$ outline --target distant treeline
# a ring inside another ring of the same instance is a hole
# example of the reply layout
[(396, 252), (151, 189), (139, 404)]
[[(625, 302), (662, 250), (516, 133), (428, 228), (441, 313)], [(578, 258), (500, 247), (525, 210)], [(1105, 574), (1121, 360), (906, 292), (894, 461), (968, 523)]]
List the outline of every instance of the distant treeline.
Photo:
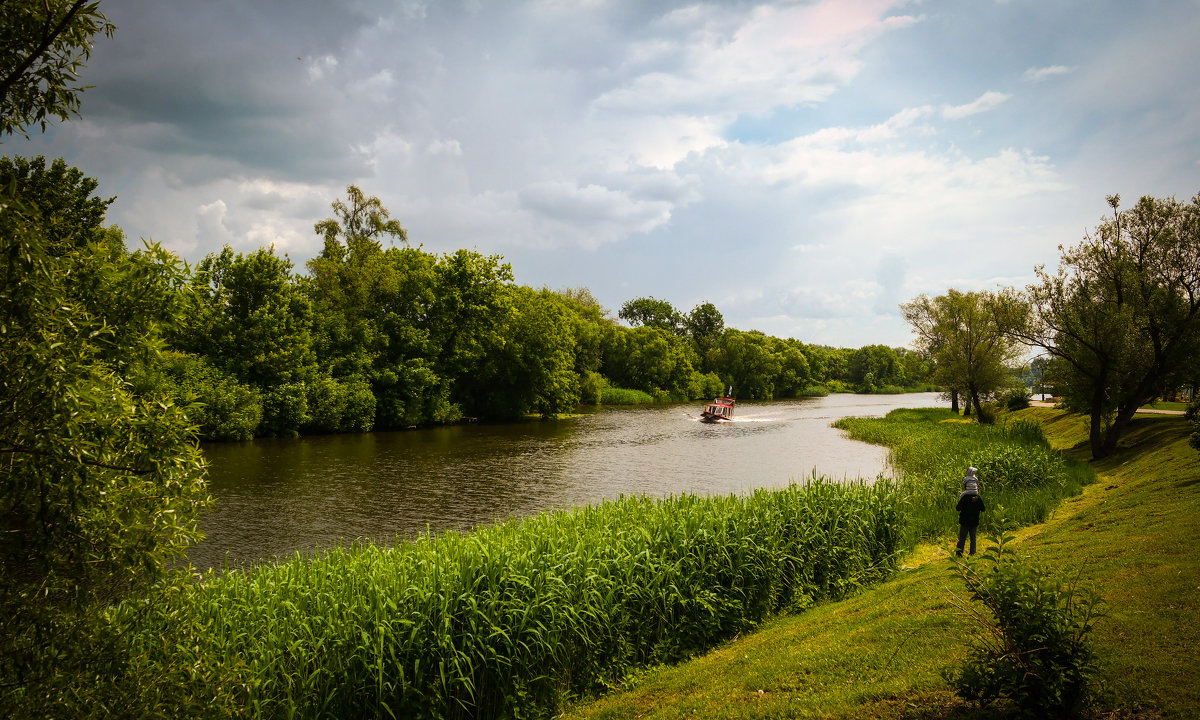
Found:
[[(702, 303), (686, 315), (654, 297), (629, 300), (620, 310), (623, 326), (586, 289), (538, 290), (515, 284), (510, 266), (499, 257), (466, 250), (437, 255), (409, 245), (404, 229), (379, 202), (351, 185), (347, 199), (333, 202), (333, 217), (315, 224), (325, 247), (301, 272), (271, 247), (242, 253), (227, 247), (189, 268), (165, 253), (127, 252), (120, 229), (103, 226), (109, 200), (93, 197), (97, 182), (59, 160), (48, 166), (42, 157), (4, 159), (0, 176), (39, 211), (57, 246), (55, 252), (76, 265), (75, 276), (95, 284), (122, 273), (146, 274), (138, 307), (146, 323), (161, 327), (162, 351), (127, 369), (136, 379), (138, 393), (166, 396), (185, 409), (205, 440), (240, 440), (255, 436), (370, 431), (457, 422), (465, 418), (501, 420), (531, 415), (550, 416), (621, 395), (615, 389), (640, 391), (654, 400), (689, 400), (722, 394), (728, 385), (743, 399), (785, 398), (839, 391), (876, 392), (929, 383), (932, 368), (923, 354), (874, 344), (856, 350), (831, 348), (729, 328), (713, 303)], [(102, 319), (121, 309), (96, 307), (93, 312)], [(100, 241), (107, 250), (101, 254), (80, 252)]]

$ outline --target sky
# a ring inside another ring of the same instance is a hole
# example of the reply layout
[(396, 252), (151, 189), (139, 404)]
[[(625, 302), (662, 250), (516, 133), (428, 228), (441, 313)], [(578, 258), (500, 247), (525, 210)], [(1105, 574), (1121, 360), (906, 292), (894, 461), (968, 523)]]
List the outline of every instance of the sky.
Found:
[(1200, 0), (824, 0), (789, 2), (683, 2), (632, 0), (105, 0), (100, 8), (118, 28), (112, 39), (98, 38), (85, 70), (81, 116), (35, 136), (3, 138), (2, 154), (60, 156), (100, 181), (99, 194), (116, 197), (107, 217), (126, 231), (130, 248), (152, 239), (192, 263), (226, 245), (244, 253), (271, 244), (300, 270), (322, 247), (313, 227), (352, 183), (379, 199), (407, 230), (410, 243), (435, 254), (465, 248), (503, 256), (520, 284), (554, 289), (587, 287), (614, 315), (624, 302), (645, 295), (667, 300), (684, 313), (702, 302), (714, 302), (729, 326), (831, 346), (909, 345), (913, 337), (897, 306), (919, 295), (1027, 286), (1038, 266), (1056, 267), (1060, 245), (1073, 246), (1108, 213), (1105, 195), (1120, 194), (1126, 208), (1143, 195), (1189, 200), (1200, 190)]

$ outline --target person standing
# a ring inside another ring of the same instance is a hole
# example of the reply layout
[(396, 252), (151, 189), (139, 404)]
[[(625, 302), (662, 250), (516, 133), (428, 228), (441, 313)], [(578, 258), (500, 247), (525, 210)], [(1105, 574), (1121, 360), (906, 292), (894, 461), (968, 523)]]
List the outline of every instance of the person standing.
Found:
[(975, 493), (964, 492), (959, 498), (956, 509), (959, 513), (960, 528), (956, 550), (956, 555), (962, 557), (965, 543), (969, 534), (970, 540), (969, 554), (974, 555), (976, 551), (977, 530), (981, 513), (986, 509), (981, 497)]

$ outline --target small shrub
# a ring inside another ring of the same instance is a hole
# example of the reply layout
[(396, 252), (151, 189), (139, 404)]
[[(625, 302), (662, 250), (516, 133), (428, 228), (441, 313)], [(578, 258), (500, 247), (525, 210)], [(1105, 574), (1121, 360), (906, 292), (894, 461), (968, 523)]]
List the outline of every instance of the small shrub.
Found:
[(1030, 407), (1030, 395), (1028, 391), (1022, 388), (1018, 388), (1010, 391), (1002, 395), (999, 401), (1001, 405), (1010, 411), (1016, 411)]
[(963, 668), (949, 677), (961, 698), (984, 705), (1003, 700), (1011, 701), (1022, 718), (1077, 717), (1096, 696), (1098, 673), (1096, 657), (1087, 637), (1102, 613), (1102, 602), (1094, 591), (1078, 588), (1077, 580), (1067, 583), (1051, 572), (1027, 564), (1005, 547), (1012, 537), (1006, 534), (1003, 523), (1000, 531), (989, 538), (996, 544), (985, 551), (982, 563), (955, 559), (955, 570), (966, 586), (970, 598), (984, 605), (982, 610), (959, 599), (955, 603), (977, 627), (974, 644)]
[(297, 437), (299, 429), (309, 421), (308, 401), (305, 384), (299, 383), (287, 383), (275, 387), (268, 391), (263, 399), (263, 408), (262, 421), (259, 429), (261, 434), (274, 436)]
[(580, 384), (580, 404), (597, 405), (601, 403), (602, 390), (605, 384), (601, 375), (593, 371), (587, 371), (582, 378)]

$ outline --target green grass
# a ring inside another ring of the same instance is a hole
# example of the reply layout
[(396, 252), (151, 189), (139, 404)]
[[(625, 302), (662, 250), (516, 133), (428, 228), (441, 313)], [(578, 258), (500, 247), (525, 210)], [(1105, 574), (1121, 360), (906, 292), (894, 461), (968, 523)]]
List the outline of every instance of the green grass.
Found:
[(1001, 507), (1007, 519), (1022, 525), (1044, 521), (1064, 497), (1077, 495), (1085, 484), (1093, 480), (1092, 470), (1084, 463), (1065, 457), (1051, 449), (1039, 424), (1030, 420), (1012, 419), (1006, 424), (986, 425), (963, 421), (949, 409), (926, 408), (894, 410), (885, 418), (844, 418), (834, 425), (847, 431), (852, 438), (890, 447), (889, 462), (902, 470), (901, 488), (907, 501), (907, 543), (910, 547), (923, 540), (941, 537), (957, 531), (956, 505), (967, 466), (979, 467), (980, 491), (991, 512), (985, 512), (980, 526), (983, 533), (993, 529)]
[(1158, 410), (1169, 410), (1182, 412), (1186, 411), (1188, 407), (1188, 402), (1157, 401), (1141, 406), (1144, 408)]
[(602, 691), (643, 667), (682, 660), (750, 629), (769, 616), (850, 594), (891, 574), (897, 552), (900, 526), (898, 495), (888, 484), (846, 485), (816, 479), (810, 484), (724, 497), (679, 496), (660, 500), (636, 497), (491, 526), (469, 534), (446, 533), (386, 548), (368, 544), (242, 572), (207, 576), (180, 610), (183, 625), (197, 628), (200, 661), (212, 665), (239, 661), (246, 690), (243, 712), (252, 717), (284, 718), (547, 716), (570, 697)]
[[(572, 710), (566, 718), (861, 718), (968, 718), (989, 716), (957, 699), (942, 675), (964, 659), (966, 652), (964, 620), (951, 603), (951, 591), (961, 591), (947, 561), (950, 537), (914, 549), (895, 578), (846, 601), (824, 603), (800, 615), (779, 618), (699, 659), (639, 676), (628, 689)], [(1100, 709), (1115, 718), (1200, 718), (1200, 671), (1195, 660), (1200, 641), (1200, 552), (1200, 454), (1187, 446), (1188, 426), (1179, 417), (1138, 416), (1114, 455), (1092, 466), (1099, 478), (1053, 511), (1045, 522), (1019, 530), (1016, 551), (1032, 560), (1097, 587), (1110, 610), (1092, 633), (1109, 685)], [(1076, 460), (1088, 457), (1086, 419), (1049, 408), (1033, 408), (1010, 414), (1009, 419), (1039, 422), (1050, 445)]]

